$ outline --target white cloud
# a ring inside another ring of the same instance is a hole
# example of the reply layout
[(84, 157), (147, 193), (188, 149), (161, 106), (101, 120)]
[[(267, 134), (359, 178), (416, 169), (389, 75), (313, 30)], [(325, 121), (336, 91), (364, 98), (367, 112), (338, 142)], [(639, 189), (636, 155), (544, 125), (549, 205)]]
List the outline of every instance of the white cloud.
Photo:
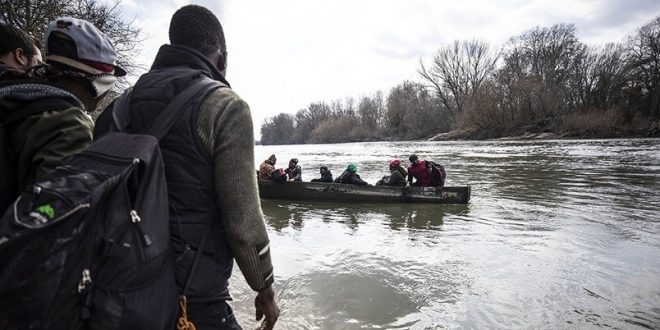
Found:
[[(582, 42), (593, 44), (619, 41), (630, 32), (660, 14), (660, 2), (648, 0), (625, 1), (621, 0), (536, 0), (530, 1), (514, 0), (436, 1), (354, 0), (318, 1), (309, 0), (271, 1), (226, 0), (197, 2), (216, 13), (225, 29), (229, 53), (228, 79), (236, 91), (250, 104), (257, 132), (264, 118), (283, 112), (293, 113), (312, 102), (369, 94), (379, 90), (387, 91), (405, 79), (417, 79), (418, 60), (429, 56), (442, 45), (457, 39), (483, 39), (498, 47), (509, 38), (535, 26), (545, 26), (563, 22), (576, 24)], [(177, 8), (190, 2), (181, 0), (145, 1), (127, 0), (123, 8), (129, 18), (134, 17), (150, 38), (144, 42), (140, 60), (146, 67), (150, 66), (160, 45), (168, 42), (168, 26), (171, 16)]]

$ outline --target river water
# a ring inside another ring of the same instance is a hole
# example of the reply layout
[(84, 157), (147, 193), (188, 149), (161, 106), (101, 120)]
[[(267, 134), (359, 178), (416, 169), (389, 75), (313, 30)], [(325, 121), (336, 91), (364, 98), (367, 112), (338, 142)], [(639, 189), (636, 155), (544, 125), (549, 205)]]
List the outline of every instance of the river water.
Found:
[[(395, 157), (406, 161), (412, 151), (424, 159), (436, 160), (445, 166), (448, 186), (472, 185), (472, 199), (467, 206), (431, 205), (310, 203), (266, 200), (261, 201), (271, 241), (276, 277), (275, 286), (281, 311), (277, 329), (427, 329), (450, 328), (606, 328), (638, 329), (660, 328), (660, 139), (633, 139), (627, 140), (471, 141), (443, 142), (391, 142), (255, 147), (256, 166), (273, 152), (278, 158), (278, 167), (285, 167), (290, 157), (299, 157), (305, 182), (318, 176), (318, 166), (328, 164), (334, 175), (340, 174), (348, 162), (356, 162), (362, 178), (373, 184), (387, 172), (387, 162)], [(235, 313), (245, 329), (255, 329), (253, 295), (236, 268), (231, 284)]]

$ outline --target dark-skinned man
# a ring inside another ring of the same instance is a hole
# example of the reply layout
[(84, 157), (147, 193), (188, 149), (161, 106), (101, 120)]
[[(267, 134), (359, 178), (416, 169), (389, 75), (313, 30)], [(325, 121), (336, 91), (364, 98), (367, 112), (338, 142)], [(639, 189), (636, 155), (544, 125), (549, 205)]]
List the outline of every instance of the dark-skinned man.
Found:
[[(149, 72), (141, 76), (132, 89), (129, 101), (130, 132), (143, 132), (170, 102), (185, 89), (204, 79), (211, 79), (223, 86), (214, 89), (181, 108), (181, 117), (160, 141), (165, 167), (170, 205), (171, 244), (176, 266), (176, 279), (180, 294), (185, 295), (187, 302), (186, 312), (179, 321), (191, 321), (197, 329), (241, 329), (226, 301), (231, 299), (227, 286), (235, 259), (249, 286), (257, 292), (255, 303), (257, 320), (262, 319), (262, 327), (271, 330), (280, 315), (273, 288), (273, 269), (270, 256), (270, 245), (261, 209), (254, 166), (254, 145), (252, 120), (248, 105), (230, 87), (225, 77), (227, 52), (223, 29), (216, 16), (206, 8), (195, 5), (187, 5), (176, 11), (172, 17), (169, 29), (170, 44), (161, 47)], [(111, 120), (111, 110), (106, 113), (100, 120)], [(227, 166), (231, 159), (231, 175), (227, 175)], [(201, 247), (203, 238), (208, 231), (208, 239)], [(97, 130), (95, 136), (104, 133)]]

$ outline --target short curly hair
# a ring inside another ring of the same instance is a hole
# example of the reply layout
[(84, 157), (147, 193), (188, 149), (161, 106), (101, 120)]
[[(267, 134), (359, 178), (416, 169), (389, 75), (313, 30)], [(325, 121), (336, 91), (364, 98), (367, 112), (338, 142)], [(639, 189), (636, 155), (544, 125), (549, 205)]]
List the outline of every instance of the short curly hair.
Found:
[(187, 5), (177, 10), (172, 17), (169, 29), (169, 36), (171, 44), (186, 46), (191, 48), (205, 55), (209, 54), (219, 49), (224, 53), (226, 50), (226, 44), (223, 29), (217, 17), (209, 10), (204, 7), (196, 5)]

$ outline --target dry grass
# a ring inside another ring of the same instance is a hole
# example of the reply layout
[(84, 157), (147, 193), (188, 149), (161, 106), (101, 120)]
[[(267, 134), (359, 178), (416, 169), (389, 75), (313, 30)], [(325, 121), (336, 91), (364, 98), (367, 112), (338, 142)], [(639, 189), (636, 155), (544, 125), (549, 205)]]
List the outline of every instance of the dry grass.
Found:
[(565, 116), (559, 130), (570, 136), (589, 137), (611, 137), (634, 136), (653, 136), (654, 126), (657, 122), (646, 116), (638, 113), (633, 115), (621, 109), (615, 108), (602, 111), (591, 110), (572, 113)]

